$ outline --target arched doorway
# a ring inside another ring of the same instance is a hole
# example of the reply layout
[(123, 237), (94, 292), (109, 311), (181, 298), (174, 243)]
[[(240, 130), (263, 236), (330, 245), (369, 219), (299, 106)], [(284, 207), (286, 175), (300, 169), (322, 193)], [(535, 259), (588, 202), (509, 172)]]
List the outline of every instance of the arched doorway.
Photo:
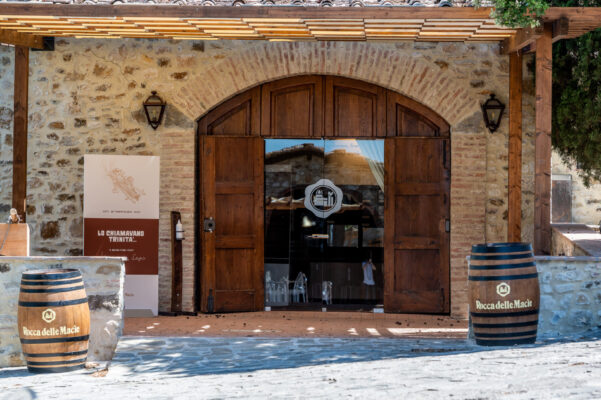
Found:
[(287, 78), (259, 85), (233, 97), (212, 109), (198, 120), (198, 225), (201, 310), (218, 312), (262, 310), (265, 303), (264, 283), (265, 139), (378, 139), (384, 141), (384, 221), (382, 246), (383, 260), (383, 301), (386, 312), (448, 313), (450, 309), (449, 265), (450, 211), (450, 131), (448, 123), (431, 109), (397, 93), (373, 84), (341, 77), (312, 75)]

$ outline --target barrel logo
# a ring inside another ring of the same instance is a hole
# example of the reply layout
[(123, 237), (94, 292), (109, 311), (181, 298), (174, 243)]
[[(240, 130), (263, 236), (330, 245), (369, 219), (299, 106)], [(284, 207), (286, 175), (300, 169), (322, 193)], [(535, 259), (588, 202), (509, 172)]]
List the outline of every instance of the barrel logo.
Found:
[(502, 297), (504, 297), (510, 294), (511, 290), (510, 286), (507, 283), (503, 282), (498, 285), (497, 286), (496, 290), (498, 295), (499, 295)]
[(56, 316), (56, 314), (54, 310), (50, 309), (47, 309), (42, 312), (42, 318), (46, 323), (50, 323), (55, 320)]

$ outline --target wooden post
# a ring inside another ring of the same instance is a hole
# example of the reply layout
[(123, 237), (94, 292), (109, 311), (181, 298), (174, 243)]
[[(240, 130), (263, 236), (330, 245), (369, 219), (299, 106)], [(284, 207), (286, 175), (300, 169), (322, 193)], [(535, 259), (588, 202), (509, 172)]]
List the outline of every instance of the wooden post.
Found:
[(27, 143), (28, 121), (28, 86), (29, 64), (29, 48), (20, 46), (15, 46), (14, 98), (14, 103), (13, 110), (14, 116), (13, 129), (13, 172), (12, 195), (12, 206), (16, 209), (24, 222), (26, 218), (26, 199), (27, 177)]
[(522, 58), (520, 52), (515, 52), (510, 54), (509, 111), (509, 134), (508, 157), (508, 227), (507, 240), (510, 242), (517, 242), (521, 241), (521, 190), (522, 168)]
[(534, 250), (536, 254), (549, 254), (551, 246), (550, 206), (551, 190), (551, 140), (552, 118), (552, 24), (545, 24), (543, 35), (536, 41), (536, 119), (535, 164), (535, 199), (534, 222)]

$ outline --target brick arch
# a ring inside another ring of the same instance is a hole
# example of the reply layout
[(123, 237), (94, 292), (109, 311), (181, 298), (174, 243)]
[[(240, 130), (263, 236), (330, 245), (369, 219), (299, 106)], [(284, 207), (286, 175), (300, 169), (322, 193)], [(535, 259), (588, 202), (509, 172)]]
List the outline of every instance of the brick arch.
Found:
[(424, 57), (418, 57), (408, 51), (397, 51), (389, 46), (360, 42), (284, 42), (280, 43), (260, 42), (227, 54), (224, 58), (193, 74), (187, 85), (176, 92), (171, 101), (191, 119), (196, 119), (222, 102), (259, 84), (297, 75), (333, 75), (360, 80), (378, 85), (406, 96), (434, 110), (452, 126), (478, 109), (478, 104), (469, 88), (462, 85), (448, 72)]

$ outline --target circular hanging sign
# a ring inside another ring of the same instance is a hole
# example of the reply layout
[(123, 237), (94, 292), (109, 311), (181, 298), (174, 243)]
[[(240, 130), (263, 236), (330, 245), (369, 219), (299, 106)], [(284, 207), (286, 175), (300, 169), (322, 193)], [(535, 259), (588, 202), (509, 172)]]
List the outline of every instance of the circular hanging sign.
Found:
[(341, 209), (343, 196), (341, 189), (328, 179), (321, 179), (313, 184), (306, 187), (305, 192), (304, 204), (306, 208), (312, 212), (319, 218), (326, 218)]

